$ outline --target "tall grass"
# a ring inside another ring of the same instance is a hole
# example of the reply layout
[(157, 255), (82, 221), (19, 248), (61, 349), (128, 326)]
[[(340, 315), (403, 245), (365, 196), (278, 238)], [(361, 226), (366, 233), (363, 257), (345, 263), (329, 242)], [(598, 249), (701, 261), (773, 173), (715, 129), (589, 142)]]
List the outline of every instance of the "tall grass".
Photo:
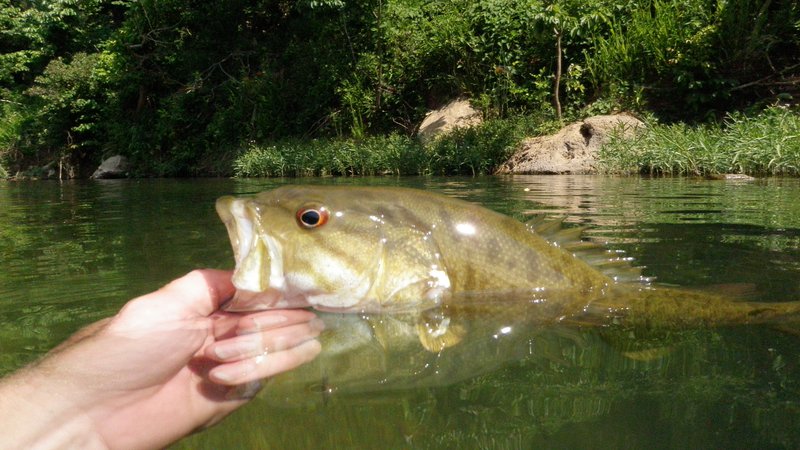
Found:
[(608, 172), (684, 175), (707, 175), (723, 173), (739, 173), (755, 175), (800, 175), (800, 113), (784, 108), (772, 107), (755, 116), (749, 116), (739, 113), (727, 116), (722, 124), (694, 126), (679, 124), (670, 125), (652, 124), (634, 139), (614, 138), (602, 148), (600, 155), (604, 168)]
[(551, 123), (540, 121), (530, 117), (518, 117), (514, 119), (492, 120), (474, 128), (462, 128), (440, 137), (425, 146), (415, 138), (396, 134), (350, 139), (287, 140), (267, 145), (250, 144), (234, 162), (234, 174), (238, 177), (319, 176), (335, 175), (339, 176), (370, 175), (454, 175), (458, 174), (473, 175), (492, 173), (496, 167), (509, 157), (522, 139), (539, 131), (552, 129)]
[(412, 140), (398, 135), (371, 137), (359, 140), (347, 139), (287, 140), (268, 145), (251, 144), (234, 162), (234, 174), (239, 177), (321, 176), (336, 175), (344, 176), (361, 175), (385, 175), (389, 174), (402, 175), (415, 173), (421, 170), (422, 162), (419, 156), (419, 145)]
[[(519, 117), (514, 119), (494, 120), (474, 128), (456, 130), (424, 146), (415, 138), (395, 134), (357, 139), (296, 140), (264, 145), (251, 144), (234, 162), (234, 174), (239, 177), (391, 175), (475, 175), (491, 173), (511, 155), (523, 138), (555, 131), (556, 124), (531, 117)], [(664, 125), (654, 122), (633, 138), (614, 137), (600, 151), (601, 166), (607, 173), (632, 173), (686, 175), (709, 175), (723, 173), (740, 173), (756, 175), (800, 175), (800, 113), (786, 108), (772, 107), (756, 115), (731, 114), (720, 124), (692, 126), (681, 124)]]

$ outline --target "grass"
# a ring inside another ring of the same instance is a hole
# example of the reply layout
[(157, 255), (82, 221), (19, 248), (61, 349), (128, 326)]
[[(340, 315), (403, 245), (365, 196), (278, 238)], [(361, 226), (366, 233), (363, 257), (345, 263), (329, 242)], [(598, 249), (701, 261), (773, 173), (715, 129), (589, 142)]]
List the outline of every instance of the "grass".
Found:
[(468, 129), (458, 129), (423, 146), (416, 138), (396, 134), (353, 139), (288, 140), (267, 145), (251, 144), (234, 160), (234, 174), (238, 177), (321, 176), (404, 175), (475, 175), (492, 173), (496, 167), (509, 157), (522, 139), (541, 130), (553, 126), (548, 122), (541, 122), (529, 117), (518, 117), (513, 119), (491, 120), (477, 127)]
[[(242, 152), (234, 162), (234, 174), (240, 177), (402, 175), (475, 175), (491, 173), (509, 157), (522, 139), (555, 131), (558, 125), (540, 118), (528, 116), (499, 120), (491, 120), (475, 128), (459, 129), (424, 146), (415, 138), (395, 134), (355, 139), (291, 140), (268, 145), (252, 144)], [(660, 124), (652, 121), (645, 130), (632, 139), (613, 138), (600, 152), (601, 166), (606, 173), (631, 173), (702, 176), (725, 173), (738, 173), (754, 175), (800, 175), (800, 114), (795, 110), (779, 107), (771, 107), (755, 115), (731, 114), (721, 123), (695, 126), (683, 124)]]
[(402, 175), (412, 173), (417, 170), (420, 163), (416, 143), (410, 139), (397, 135), (364, 138), (360, 140), (344, 139), (288, 140), (268, 145), (251, 144), (234, 162), (234, 174), (239, 177), (321, 176), (336, 175), (344, 176), (361, 175), (382, 175), (393, 174)]
[(788, 108), (771, 107), (757, 115), (734, 114), (727, 116), (723, 123), (714, 125), (690, 126), (683, 124), (666, 125), (654, 123), (636, 137), (628, 140), (615, 138), (601, 150), (600, 157), (605, 171), (611, 173), (631, 173), (685, 175), (709, 175), (725, 173), (737, 173), (755, 175), (800, 175), (800, 114)]

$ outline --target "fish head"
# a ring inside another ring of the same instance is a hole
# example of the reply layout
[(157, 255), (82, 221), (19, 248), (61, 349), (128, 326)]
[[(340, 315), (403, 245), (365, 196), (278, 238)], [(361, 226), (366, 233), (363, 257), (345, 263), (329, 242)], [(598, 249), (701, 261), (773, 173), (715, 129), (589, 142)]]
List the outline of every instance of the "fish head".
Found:
[(436, 305), (449, 293), (450, 282), (441, 260), (441, 255), (429, 226), (421, 223), (392, 201), (391, 197), (367, 189), (321, 186), (286, 186), (248, 198), (224, 197), (217, 201), (216, 208), (227, 228), (233, 249), (236, 263), (233, 280), (238, 292), (227, 306), (228, 310), (244, 311), (261, 309), (310, 306), (321, 310), (351, 312), (377, 312), (422, 309)]

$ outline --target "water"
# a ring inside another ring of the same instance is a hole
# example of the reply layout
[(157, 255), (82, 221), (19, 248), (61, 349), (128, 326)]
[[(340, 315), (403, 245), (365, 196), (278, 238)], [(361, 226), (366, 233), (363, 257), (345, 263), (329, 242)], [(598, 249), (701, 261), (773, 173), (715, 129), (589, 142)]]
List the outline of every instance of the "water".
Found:
[[(383, 371), (402, 375), (380, 384), (347, 360), (323, 374), (313, 365), (272, 381), (260, 397), (216, 427), (177, 443), (176, 448), (791, 448), (800, 447), (800, 339), (796, 332), (761, 325), (655, 333), (642, 330), (621, 335), (599, 330), (557, 328), (519, 331), (448, 356), (426, 355), (419, 367), (431, 364), (442, 373), (385, 366)], [(220, 195), (252, 193), (296, 180), (143, 180), (139, 181), (1, 183), (0, 196), (0, 374), (10, 372), (42, 354), (83, 325), (114, 313), (128, 299), (149, 291), (196, 267), (231, 267), (232, 257), (224, 228), (213, 211), (213, 200)], [(521, 219), (540, 212), (564, 217), (567, 225), (587, 225), (587, 237), (633, 256), (657, 282), (685, 286), (751, 285), (752, 301), (800, 300), (800, 179), (770, 179), (746, 184), (715, 181), (577, 176), (517, 176), (501, 178), (312, 179), (313, 183), (361, 183), (421, 187), (468, 199)]]

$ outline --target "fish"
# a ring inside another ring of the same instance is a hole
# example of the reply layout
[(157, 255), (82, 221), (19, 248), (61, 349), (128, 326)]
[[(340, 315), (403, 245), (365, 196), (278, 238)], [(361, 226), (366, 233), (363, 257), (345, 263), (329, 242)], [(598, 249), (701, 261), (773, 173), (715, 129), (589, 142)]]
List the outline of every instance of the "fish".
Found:
[[(428, 191), (401, 187), (287, 185), (252, 196), (218, 198), (215, 207), (229, 234), (235, 261), (233, 280), (238, 292), (226, 305), (228, 311), (250, 311), (275, 308), (313, 308), (322, 312), (400, 317), (412, 327), (421, 345), (430, 352), (439, 352), (462, 341), (475, 318), (492, 316), (494, 321), (535, 324), (573, 324), (579, 326), (615, 326), (646, 327), (651, 329), (791, 322), (800, 317), (800, 302), (751, 302), (734, 300), (724, 293), (660, 286), (643, 277), (617, 276), (625, 269), (601, 270), (598, 266), (621, 262), (632, 268), (624, 258), (599, 257), (594, 245), (580, 240), (580, 229), (566, 229), (538, 219), (526, 223), (471, 202)], [(376, 339), (387, 342), (396, 331), (381, 329), (379, 318), (373, 329)]]

